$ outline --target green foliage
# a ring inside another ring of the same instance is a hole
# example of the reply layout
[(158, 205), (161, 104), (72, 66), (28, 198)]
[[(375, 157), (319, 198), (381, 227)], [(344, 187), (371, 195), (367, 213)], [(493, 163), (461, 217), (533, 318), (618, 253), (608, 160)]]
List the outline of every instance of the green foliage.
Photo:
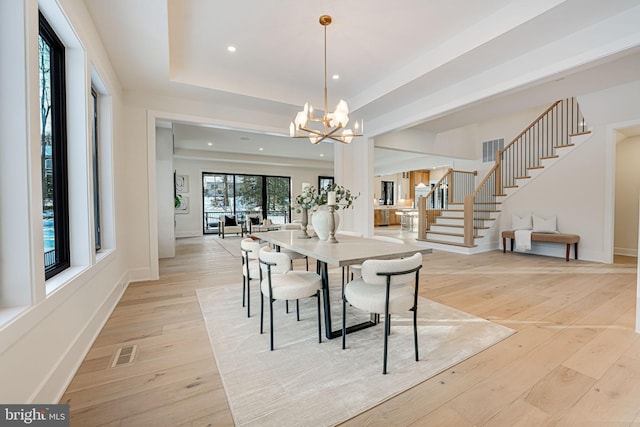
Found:
[(296, 196), (295, 201), (296, 212), (300, 214), (302, 207), (309, 210), (321, 205), (327, 204), (328, 194), (329, 191), (336, 191), (336, 210), (343, 209), (352, 208), (354, 202), (359, 196), (359, 194), (354, 194), (343, 186), (333, 183), (322, 189), (317, 190), (312, 186), (306, 191), (301, 194)]

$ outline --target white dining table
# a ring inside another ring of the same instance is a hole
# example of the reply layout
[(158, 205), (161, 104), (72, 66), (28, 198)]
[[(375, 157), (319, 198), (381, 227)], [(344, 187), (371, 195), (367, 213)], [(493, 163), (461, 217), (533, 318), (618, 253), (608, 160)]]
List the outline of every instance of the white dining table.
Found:
[[(330, 243), (320, 240), (316, 237), (304, 239), (299, 237), (303, 234), (300, 230), (286, 230), (252, 233), (254, 237), (267, 242), (277, 248), (285, 248), (315, 259), (317, 263), (317, 271), (322, 278), (323, 290), (325, 335), (329, 339), (335, 338), (342, 335), (342, 329), (332, 330), (331, 308), (329, 288), (328, 265), (339, 267), (343, 267), (354, 264), (360, 264), (369, 259), (391, 259), (411, 256), (417, 252), (424, 254), (430, 254), (432, 249), (414, 244), (402, 244), (373, 239), (363, 238), (353, 236), (341, 235), (336, 236), (338, 243)], [(372, 316), (370, 321), (347, 327), (347, 333), (375, 325), (374, 317)]]

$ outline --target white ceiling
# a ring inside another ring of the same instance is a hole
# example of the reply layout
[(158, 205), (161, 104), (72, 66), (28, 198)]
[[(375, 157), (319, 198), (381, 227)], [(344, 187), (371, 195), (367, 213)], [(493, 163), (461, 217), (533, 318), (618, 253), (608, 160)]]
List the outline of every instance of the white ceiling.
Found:
[[(236, 111), (246, 121), (247, 111), (258, 111), (272, 130), (264, 135), (265, 123), (255, 123), (255, 132), (235, 134), (233, 129), (188, 129), (197, 123), (176, 125), (175, 130), (185, 135), (184, 148), (251, 151), (262, 146), (269, 155), (302, 157), (332, 159), (332, 145), (324, 144), (318, 147), (281, 137), (288, 132), (288, 123), (306, 100), (318, 107), (322, 104), (323, 70), (323, 28), (318, 22), (319, 15), (330, 14), (334, 22), (327, 30), (328, 75), (339, 74), (341, 79), (327, 82), (330, 108), (341, 98), (348, 100), (354, 119), (364, 118), (367, 137), (415, 126), (424, 131), (439, 132), (512, 112), (550, 103), (556, 99), (590, 92), (639, 78), (640, 72), (640, 0), (394, 0), (341, 1), (335, 0), (244, 0), (224, 1), (198, 0), (84, 0), (125, 91), (191, 99), (223, 106), (229, 111)], [(226, 50), (230, 44), (238, 49), (233, 54)]]

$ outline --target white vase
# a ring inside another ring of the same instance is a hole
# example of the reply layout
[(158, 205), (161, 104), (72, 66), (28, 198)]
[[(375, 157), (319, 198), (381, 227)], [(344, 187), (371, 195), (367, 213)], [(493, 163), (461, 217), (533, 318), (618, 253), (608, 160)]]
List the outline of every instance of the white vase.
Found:
[[(330, 214), (327, 205), (321, 205), (313, 214), (311, 220), (314, 230), (316, 234), (320, 240), (327, 240), (330, 234)], [(334, 234), (337, 229), (340, 221), (340, 217), (336, 210), (334, 212)]]

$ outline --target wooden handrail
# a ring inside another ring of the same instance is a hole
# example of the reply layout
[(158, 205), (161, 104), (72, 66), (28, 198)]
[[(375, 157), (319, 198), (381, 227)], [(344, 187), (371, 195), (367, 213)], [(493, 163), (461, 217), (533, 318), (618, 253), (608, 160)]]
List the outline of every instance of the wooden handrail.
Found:
[(486, 183), (493, 173), (499, 166), (499, 162), (496, 161), (494, 165), (476, 188), (472, 194), (474, 198), (476, 197), (478, 193)]
[(441, 178), (432, 188), (429, 193), (425, 196), (424, 195), (425, 199), (428, 199), (434, 192), (444, 180), (446, 178), (452, 173), (455, 171), (451, 168), (448, 169), (448, 170)]
[(562, 100), (558, 100), (537, 117), (531, 124), (527, 127), (516, 137), (505, 147), (501, 151), (500, 149), (500, 154), (503, 154), (509, 148), (522, 136), (534, 126), (547, 114), (552, 110), (559, 104), (563, 101)]

